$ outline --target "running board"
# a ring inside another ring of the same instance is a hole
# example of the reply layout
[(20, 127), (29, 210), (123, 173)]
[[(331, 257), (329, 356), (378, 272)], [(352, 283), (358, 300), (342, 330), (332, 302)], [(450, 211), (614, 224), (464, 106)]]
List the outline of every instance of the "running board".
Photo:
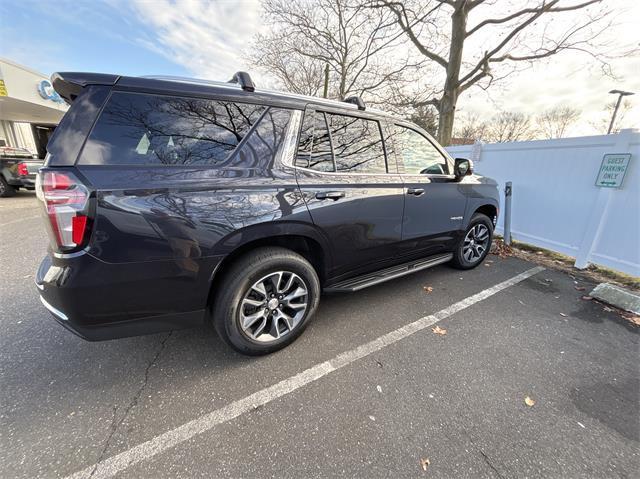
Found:
[(353, 292), (400, 277), (422, 270), (450, 261), (454, 254), (448, 253), (434, 256), (424, 259), (416, 260), (353, 278), (343, 281), (327, 287), (323, 291), (328, 293), (343, 292)]

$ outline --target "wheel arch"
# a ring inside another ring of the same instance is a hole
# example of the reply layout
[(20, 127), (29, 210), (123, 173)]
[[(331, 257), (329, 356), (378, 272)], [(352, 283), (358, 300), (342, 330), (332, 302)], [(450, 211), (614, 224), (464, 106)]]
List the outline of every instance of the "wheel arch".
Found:
[(223, 240), (216, 249), (224, 257), (211, 274), (209, 295), (207, 304), (212, 305), (213, 297), (219, 286), (225, 273), (238, 258), (251, 251), (261, 247), (276, 246), (284, 248), (300, 254), (314, 267), (322, 285), (326, 282), (331, 265), (331, 254), (328, 241), (316, 227), (311, 225), (291, 223), (292, 224), (275, 223), (266, 228), (257, 225), (244, 228), (233, 233)]
[(476, 208), (473, 212), (471, 217), (477, 213), (483, 214), (489, 217), (495, 227), (497, 224), (498, 209), (496, 205), (492, 204), (485, 204)]

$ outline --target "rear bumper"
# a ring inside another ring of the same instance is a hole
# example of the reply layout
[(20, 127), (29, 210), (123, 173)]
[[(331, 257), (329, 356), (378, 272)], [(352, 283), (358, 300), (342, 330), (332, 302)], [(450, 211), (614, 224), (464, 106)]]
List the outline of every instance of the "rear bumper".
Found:
[(188, 278), (182, 277), (170, 261), (138, 263), (112, 264), (103, 262), (84, 252), (64, 257), (45, 256), (34, 279), (43, 305), (61, 325), (84, 339), (94, 341), (141, 335), (202, 325), (206, 316), (210, 271)]
[(20, 176), (9, 179), (8, 182), (11, 186), (23, 187), (29, 189), (35, 189), (35, 183), (36, 175), (31, 175), (27, 176)]

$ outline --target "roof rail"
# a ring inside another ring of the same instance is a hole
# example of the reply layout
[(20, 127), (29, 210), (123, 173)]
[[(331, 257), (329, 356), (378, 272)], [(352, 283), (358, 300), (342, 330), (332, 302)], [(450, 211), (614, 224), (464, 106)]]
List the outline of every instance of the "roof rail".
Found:
[(247, 72), (239, 71), (234, 74), (229, 83), (235, 83), (239, 84), (244, 91), (252, 92), (255, 90), (255, 86), (250, 76)]
[(354, 104), (359, 108), (357, 109), (363, 111), (367, 108), (363, 100), (358, 96), (352, 96), (343, 100), (343, 102), (347, 103)]

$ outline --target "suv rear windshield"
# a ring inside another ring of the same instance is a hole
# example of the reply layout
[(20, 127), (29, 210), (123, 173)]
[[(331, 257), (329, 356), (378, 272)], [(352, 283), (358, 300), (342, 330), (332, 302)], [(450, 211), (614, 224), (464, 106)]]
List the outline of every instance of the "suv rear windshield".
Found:
[(265, 111), (266, 106), (221, 101), (131, 93), (115, 92), (110, 98), (95, 126), (82, 153), (80, 165), (221, 165), (228, 159), (245, 136)]

